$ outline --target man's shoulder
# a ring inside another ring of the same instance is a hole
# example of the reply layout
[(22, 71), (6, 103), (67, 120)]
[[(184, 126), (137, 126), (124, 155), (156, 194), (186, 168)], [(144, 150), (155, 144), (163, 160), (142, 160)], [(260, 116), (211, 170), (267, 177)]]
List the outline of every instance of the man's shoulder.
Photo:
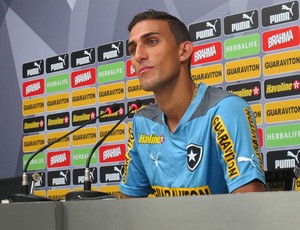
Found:
[(153, 103), (136, 112), (135, 116), (137, 117), (141, 117), (149, 119), (154, 121), (161, 122), (162, 111), (159, 109), (157, 104), (155, 103)]

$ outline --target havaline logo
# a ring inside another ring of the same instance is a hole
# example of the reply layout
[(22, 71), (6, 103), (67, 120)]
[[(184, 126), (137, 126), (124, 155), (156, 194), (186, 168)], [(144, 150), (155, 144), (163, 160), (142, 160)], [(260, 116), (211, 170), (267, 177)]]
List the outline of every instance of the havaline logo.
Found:
[(96, 80), (96, 69), (94, 68), (88, 68), (90, 69), (79, 70), (81, 71), (72, 72), (71, 77), (71, 84), (72, 88), (76, 88), (84, 86), (92, 85), (95, 84)]
[(150, 145), (157, 144), (162, 144), (164, 143), (164, 139), (165, 139), (163, 134), (159, 135), (151, 134), (140, 134), (138, 142), (140, 144), (152, 144)]
[(189, 28), (189, 32), (191, 36), (191, 38), (193, 42), (218, 37), (221, 35), (221, 19), (217, 18), (218, 19), (214, 19), (198, 23), (190, 25)]
[(62, 54), (62, 55), (51, 57), (46, 59), (46, 72), (49, 73), (55, 72), (58, 71), (65, 70), (69, 68), (69, 55), (67, 54)]
[(224, 30), (226, 35), (237, 33), (245, 31), (257, 29), (258, 27), (258, 10), (253, 10), (249, 11), (233, 15), (225, 17), (224, 20)]
[(23, 100), (22, 103), (23, 103), (22, 110), (23, 116), (35, 115), (41, 113), (45, 112), (44, 111), (45, 104), (44, 103), (44, 97), (39, 97), (41, 98), (35, 98), (27, 100)]
[(59, 74), (61, 75), (56, 75), (51, 77), (47, 77), (46, 82), (46, 89), (47, 93), (57, 92), (60, 91), (64, 91), (68, 89), (69, 89), (69, 84), (70, 86), (69, 79), (69, 75), (67, 74)]
[[(81, 168), (79, 169), (74, 169), (73, 172), (73, 184), (76, 185), (83, 184), (84, 182), (85, 172), (85, 168)], [(98, 179), (97, 175), (98, 173), (97, 168), (95, 167), (91, 167), (90, 170), (90, 175), (91, 183), (93, 184), (97, 183)]]
[(109, 82), (123, 80), (125, 76), (124, 63), (125, 62), (118, 62), (114, 63), (100, 66), (97, 68), (98, 78), (98, 83), (107, 83)]
[(299, 120), (300, 116), (300, 100), (298, 99), (295, 99), (291, 100), (286, 100), (284, 101), (282, 100), (274, 102), (266, 103), (265, 106), (265, 117), (266, 123), (282, 122), (289, 121), (294, 121)]
[(294, 21), (298, 20), (299, 16), (299, 10), (298, 1), (291, 1), (293, 2), (288, 2), (268, 7), (262, 9), (262, 26), (265, 27), (283, 23)]
[(193, 68), (191, 71), (191, 76), (194, 82), (195, 81), (198, 85), (200, 82), (204, 82), (206, 84), (210, 85), (217, 84), (221, 84), (223, 81), (223, 65), (221, 64), (218, 64), (214, 65), (204, 66), (197, 68)]
[(263, 42), (263, 49), (265, 52), (275, 50), (297, 46), (299, 45), (300, 41), (300, 33), (299, 26), (291, 26), (293, 27), (289, 27), (271, 31), (264, 32), (262, 36)]
[(207, 186), (203, 186), (194, 188), (170, 188), (158, 186), (152, 186), (152, 188), (154, 191), (154, 196), (159, 197), (185, 196), (192, 196), (207, 195), (211, 194), (211, 192), (209, 188), (209, 186), (205, 185)]
[(39, 95), (44, 93), (45, 88), (44, 85), (44, 79), (37, 79), (39, 80), (35, 80), (28, 82), (24, 82), (23, 85), (22, 89), (23, 93), (23, 97), (27, 97)]
[(271, 151), (267, 152), (267, 166), (268, 170), (285, 169), (293, 169), (297, 166), (300, 166), (300, 149), (291, 149), (287, 150)]
[(70, 185), (70, 170), (61, 170), (57, 171), (48, 171), (48, 186), (52, 187), (53, 186), (65, 186)]
[[(86, 164), (87, 159), (91, 152), (92, 148), (93, 147), (82, 147), (84, 148), (79, 148), (73, 149), (72, 154), (72, 165), (75, 166), (85, 166)], [(98, 161), (98, 154), (93, 154), (91, 158), (90, 164), (96, 164)]]
[(71, 159), (70, 155), (70, 151), (68, 150), (61, 150), (63, 151), (49, 152), (48, 151), (47, 158), (47, 167), (50, 168), (55, 168), (66, 167), (70, 166)]
[[(89, 121), (96, 118), (96, 108), (88, 108), (80, 110), (72, 111), (72, 126), (78, 126), (82, 125), (88, 121)], [(95, 124), (96, 122), (96, 120), (93, 121), (92, 120), (90, 124)]]
[(300, 123), (296, 123), (292, 124), (276, 126), (270, 126), (265, 129), (265, 136), (266, 146), (270, 148), (271, 147), (279, 147), (300, 145)]
[(288, 72), (298, 71), (300, 68), (300, 50), (294, 50), (282, 53), (278, 53), (264, 56), (263, 60), (264, 68), (264, 75), (268, 75), (277, 74), (281, 73)]
[(58, 94), (47, 96), (47, 110), (48, 112), (51, 111), (61, 110), (69, 108), (70, 101), (69, 100), (69, 93), (60, 93), (62, 94)]
[[(146, 107), (147, 106), (155, 103), (155, 99), (153, 98), (150, 98), (146, 99), (138, 99), (140, 100), (142, 105), (141, 106), (138, 110), (140, 110)], [(133, 103), (135, 103), (136, 100), (132, 101), (129, 101), (127, 104), (127, 111), (131, 110), (132, 109), (131, 107)], [(138, 111), (136, 111), (135, 110), (131, 112), (128, 116), (128, 118), (133, 118), (134, 114)]]
[(93, 64), (95, 61), (95, 48), (89, 48), (82, 50), (71, 53), (71, 64), (72, 68), (73, 68), (86, 65)]
[[(117, 103), (119, 107), (119, 110), (111, 114), (108, 114), (104, 115), (101, 117), (99, 119), (100, 122), (105, 122), (119, 120), (124, 116), (125, 112), (125, 104), (123, 103)], [(104, 112), (103, 111), (107, 110), (105, 109), (111, 106), (110, 105), (106, 105), (104, 106), (100, 106), (99, 108), (99, 112), (100, 114)]]
[(82, 146), (91, 144), (95, 144), (97, 140), (97, 132), (96, 127), (90, 127), (88, 128), (83, 128), (72, 134), (72, 145), (75, 146)]
[(98, 99), (100, 103), (103, 102), (108, 102), (112, 101), (123, 100), (125, 97), (125, 85), (124, 81), (119, 82), (105, 85), (100, 85), (98, 88), (98, 94), (99, 98)]
[(92, 87), (93, 88), (86, 88), (82, 90), (72, 91), (72, 107), (78, 107), (88, 105), (92, 105), (96, 103), (96, 88)]
[(26, 78), (40, 75), (44, 74), (44, 60), (37, 60), (35, 61), (23, 64), (22, 68), (22, 72), (23, 78)]
[(199, 64), (212, 62), (221, 60), (222, 58), (222, 43), (220, 42), (213, 42), (215, 43), (211, 43), (198, 46), (195, 46), (193, 52), (191, 61), (191, 65), (197, 65)]
[(123, 41), (119, 41), (115, 42), (104, 45), (98, 47), (98, 62), (101, 62), (114, 59), (123, 57), (124, 44)]
[(126, 83), (126, 92), (127, 98), (134, 98), (146, 96), (152, 95), (154, 94), (150, 91), (144, 91), (142, 88), (140, 83), (138, 79), (134, 79), (132, 80), (128, 80)]
[(300, 95), (300, 77), (299, 75), (296, 75), (292, 76), (284, 77), (273, 79), (267, 80), (264, 82), (264, 86), (265, 98), (269, 99), (272, 98), (285, 97), (289, 96)]
[(45, 145), (45, 135), (43, 134), (38, 134), (36, 135), (24, 136), (23, 139), (23, 152), (33, 152), (39, 149)]
[[(114, 129), (115, 130), (111, 132), (105, 140), (104, 143), (106, 143), (116, 141), (124, 141), (126, 137), (126, 127), (124, 123), (121, 123), (118, 127)], [(108, 125), (104, 125), (100, 126), (99, 131), (100, 134), (99, 137), (101, 139), (109, 133), (112, 129), (115, 124), (112, 124)]]
[(106, 166), (100, 167), (100, 183), (107, 183), (116, 182), (120, 182), (123, 175), (124, 171), (123, 165), (113, 165), (109, 166)]
[(99, 151), (99, 158), (101, 163), (125, 161), (125, 158), (126, 148), (125, 144), (116, 144), (114, 145), (100, 146)]
[[(44, 153), (40, 153), (34, 157), (30, 162), (28, 166), (28, 170), (42, 170), (46, 168), (46, 162), (45, 155)], [(23, 157), (23, 169), (29, 158), (33, 155), (31, 154), (24, 154)]]
[(225, 40), (224, 45), (224, 55), (226, 59), (230, 59), (259, 54), (260, 50), (260, 36), (257, 32), (256, 34), (252, 34), (244, 36), (240, 36), (238, 37)]
[(132, 65), (132, 61), (130, 59), (126, 61), (126, 75), (128, 78), (132, 77), (136, 77), (137, 75), (137, 74), (134, 69)]
[(255, 58), (244, 59), (225, 63), (226, 75), (226, 81), (230, 82), (235, 81), (249, 79), (256, 78), (260, 77), (261, 73), (261, 61), (259, 57), (253, 57)]
[[(70, 138), (71, 137), (67, 136), (56, 143), (49, 147), (49, 149), (62, 148), (66, 148), (70, 146)], [(66, 131), (62, 131), (60, 132), (48, 133), (47, 138), (47, 143), (52, 143), (63, 136), (69, 132)]]
[(52, 114), (47, 116), (47, 129), (49, 130), (65, 128), (69, 127), (69, 125), (70, 117), (69, 112), (62, 112), (64, 113)]
[(261, 98), (261, 82), (259, 81), (254, 81), (256, 82), (251, 82), (247, 83), (232, 85), (228, 85), (226, 88), (227, 91), (232, 93), (236, 94), (246, 100), (247, 102), (252, 101), (260, 100)]
[(37, 116), (39, 117), (28, 118), (24, 119), (23, 122), (23, 132), (26, 133), (39, 132), (44, 131), (45, 127), (45, 120), (44, 116)]
[(258, 125), (262, 124), (262, 105), (260, 104), (254, 104), (249, 106), (251, 107), (251, 108), (254, 114), (256, 122)]

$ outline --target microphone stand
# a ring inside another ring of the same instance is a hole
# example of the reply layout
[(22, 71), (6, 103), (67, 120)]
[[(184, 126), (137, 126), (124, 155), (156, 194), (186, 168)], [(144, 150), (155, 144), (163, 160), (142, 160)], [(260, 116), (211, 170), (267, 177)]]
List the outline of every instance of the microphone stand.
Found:
[[(34, 157), (41, 152), (56, 143), (75, 132), (103, 116), (107, 114), (111, 114), (119, 109), (119, 105), (115, 104), (113, 104), (111, 108), (107, 108), (103, 113), (93, 119), (90, 120), (86, 122), (80, 126), (70, 132), (67, 133), (54, 141), (49, 143), (46, 145), (42, 147), (33, 154), (30, 157), (25, 164), (23, 171), (22, 178), (22, 187), (21, 194), (12, 194), (10, 197), (10, 201), (13, 202), (24, 202), (45, 201), (52, 201), (54, 200), (46, 197), (44, 197), (35, 195), (31, 193), (29, 195), (29, 185), (27, 172), (29, 165), (29, 164)], [(33, 192), (33, 189), (31, 189), (31, 192)]]

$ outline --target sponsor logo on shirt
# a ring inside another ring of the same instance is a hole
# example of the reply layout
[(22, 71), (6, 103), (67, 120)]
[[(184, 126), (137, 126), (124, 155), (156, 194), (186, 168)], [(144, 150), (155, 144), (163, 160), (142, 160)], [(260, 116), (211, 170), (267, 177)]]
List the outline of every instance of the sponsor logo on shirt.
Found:
[(187, 147), (187, 164), (188, 168), (190, 171), (194, 171), (196, 169), (200, 162), (202, 158), (203, 148), (203, 146), (201, 146), (193, 144), (189, 144)]
[(164, 141), (164, 136), (162, 135), (158, 135), (152, 134), (148, 135), (144, 134), (141, 134), (139, 138), (139, 139), (138, 143), (141, 144), (162, 144)]
[(208, 184), (207, 186), (203, 186), (194, 188), (170, 188), (158, 186), (152, 186), (152, 187), (154, 191), (154, 195), (158, 197), (164, 197), (179, 196), (183, 196), (202, 195), (207, 195), (211, 194)]

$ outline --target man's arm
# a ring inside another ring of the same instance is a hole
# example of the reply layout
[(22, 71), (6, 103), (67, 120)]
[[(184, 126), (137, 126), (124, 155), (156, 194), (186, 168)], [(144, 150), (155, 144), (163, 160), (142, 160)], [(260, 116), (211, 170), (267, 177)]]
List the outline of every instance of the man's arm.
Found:
[(257, 180), (254, 180), (238, 188), (231, 192), (234, 194), (239, 193), (256, 192), (264, 192), (265, 190), (265, 186), (261, 181)]

